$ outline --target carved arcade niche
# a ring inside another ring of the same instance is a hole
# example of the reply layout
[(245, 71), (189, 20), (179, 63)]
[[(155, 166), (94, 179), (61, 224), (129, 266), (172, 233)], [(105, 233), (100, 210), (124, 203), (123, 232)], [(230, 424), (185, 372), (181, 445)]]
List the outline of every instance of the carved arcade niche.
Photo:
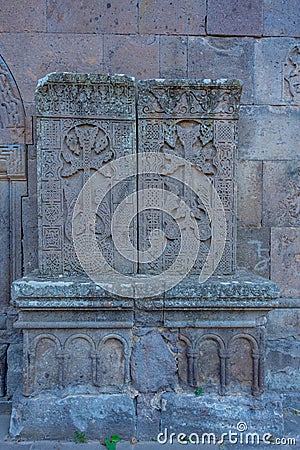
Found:
[[(236, 211), (234, 171), (238, 110), (241, 88), (240, 83), (232, 81), (152, 80), (138, 83), (137, 118), (135, 110), (136, 89), (133, 79), (125, 76), (78, 75), (72, 74), (52, 74), (40, 82), (36, 93), (38, 124), (39, 192), (40, 272), (47, 275), (81, 273), (81, 268), (74, 251), (72, 241), (72, 216), (75, 202), (84, 184), (96, 170), (116, 158), (132, 153), (154, 152), (180, 156), (196, 165), (209, 179), (218, 192), (224, 206), (227, 222), (227, 235), (224, 253), (217, 270), (220, 275), (235, 271), (235, 229)], [(131, 178), (115, 186), (100, 205), (97, 212), (96, 229), (97, 240), (106, 261), (119, 271), (125, 273), (160, 273), (173, 264), (180, 249), (180, 233), (175, 220), (167, 214), (156, 209), (156, 199), (154, 195), (151, 207), (142, 212), (132, 221), (130, 239), (139, 250), (147, 250), (149, 236), (153, 230), (160, 229), (164, 232), (167, 242), (162, 255), (150, 263), (141, 263), (137, 265), (121, 256), (114, 246), (111, 234), (111, 219), (116, 206), (127, 196), (135, 191), (136, 180)], [(210, 248), (212, 232), (208, 215), (202, 202), (178, 181), (172, 179), (172, 174), (161, 175), (152, 174), (138, 176), (138, 189), (160, 188), (173, 192), (189, 204), (197, 221), (200, 239), (200, 250), (192, 273), (200, 273)], [(84, 203), (87, 207), (96, 201), (86, 193)], [(136, 150), (135, 121), (138, 120), (138, 146)], [(83, 227), (88, 223), (82, 219)]]
[(25, 330), (25, 339), (28, 345), (25, 356), (24, 387), (24, 395), (31, 395), (46, 391), (69, 389), (73, 390), (80, 386), (96, 390), (100, 393), (114, 393), (123, 392), (129, 383), (129, 332), (124, 330), (113, 333), (108, 331), (102, 332), (89, 331), (83, 330), (77, 333), (73, 330), (70, 334), (66, 335), (63, 331), (54, 333), (46, 330), (43, 334), (34, 332), (29, 334)]
[(243, 329), (243, 331), (215, 329), (210, 331), (198, 329), (181, 329), (178, 361), (179, 381), (183, 388), (202, 386), (207, 393), (218, 393), (222, 395), (231, 393), (246, 392), (255, 395), (262, 393), (264, 384), (264, 360), (263, 356), (264, 334), (263, 330), (247, 329)]

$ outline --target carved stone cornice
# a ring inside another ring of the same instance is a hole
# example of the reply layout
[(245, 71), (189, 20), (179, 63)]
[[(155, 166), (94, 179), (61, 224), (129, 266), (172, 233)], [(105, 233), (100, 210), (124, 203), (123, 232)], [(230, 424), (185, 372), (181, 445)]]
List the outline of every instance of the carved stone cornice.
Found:
[(154, 80), (139, 81), (139, 87), (138, 114), (139, 118), (155, 117), (166, 118), (170, 115), (173, 117), (188, 118), (190, 119), (201, 115), (202, 118), (221, 118), (238, 119), (240, 96), (241, 98), (242, 83), (238, 80), (227, 80), (223, 79), (217, 80), (206, 79), (200, 80), (168, 80), (152, 79)]
[(78, 117), (113, 118), (117, 116), (119, 120), (122, 119), (135, 119), (135, 107), (134, 96), (135, 86), (133, 77), (118, 75), (83, 74), (67, 73), (51, 73), (39, 81), (35, 97), (37, 108), (37, 114), (44, 117), (51, 116)]

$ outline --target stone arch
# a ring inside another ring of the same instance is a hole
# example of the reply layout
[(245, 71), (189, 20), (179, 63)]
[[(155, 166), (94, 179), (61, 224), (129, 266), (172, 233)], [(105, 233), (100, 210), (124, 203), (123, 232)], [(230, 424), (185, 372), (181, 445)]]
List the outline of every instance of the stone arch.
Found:
[(129, 350), (127, 341), (120, 335), (116, 333), (111, 333), (104, 336), (100, 341), (97, 348), (97, 367), (96, 384), (102, 388), (105, 392), (106, 389), (119, 391), (129, 382)]
[(96, 347), (92, 338), (86, 334), (82, 333), (76, 333), (68, 337), (65, 343), (64, 348), (66, 361), (65, 362), (66, 367), (64, 384), (67, 385), (73, 384), (74, 385), (85, 385), (92, 384), (93, 380), (93, 359)]
[(61, 372), (61, 365), (58, 357), (61, 353), (61, 344), (58, 338), (54, 335), (50, 333), (44, 333), (35, 337), (32, 343), (32, 350), (30, 354), (31, 364), (31, 376), (32, 390), (35, 392), (40, 392), (46, 390), (50, 390), (59, 386), (60, 386)]
[(252, 390), (252, 394), (257, 394), (260, 390), (260, 367), (261, 363), (260, 358), (260, 352), (259, 345), (255, 337), (248, 333), (242, 333), (238, 333), (231, 337), (228, 343), (228, 351), (229, 355), (228, 368), (228, 379), (231, 392), (232, 391), (247, 391)]
[(223, 392), (225, 385), (225, 363), (224, 359), (225, 343), (222, 337), (214, 333), (205, 333), (196, 340), (197, 357), (195, 366), (197, 385), (203, 385), (205, 392)]
[(255, 337), (247, 333), (238, 333), (231, 337), (231, 338), (228, 343), (228, 348), (232, 342), (233, 343), (236, 339), (244, 339), (248, 340), (251, 344), (252, 348), (252, 350), (258, 350), (259, 348), (258, 342), (257, 341)]

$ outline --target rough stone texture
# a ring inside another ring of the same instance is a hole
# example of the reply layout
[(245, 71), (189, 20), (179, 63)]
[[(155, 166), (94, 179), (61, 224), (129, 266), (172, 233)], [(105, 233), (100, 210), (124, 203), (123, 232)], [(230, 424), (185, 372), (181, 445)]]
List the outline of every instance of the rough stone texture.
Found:
[[(25, 33), (3, 33), (0, 35), (1, 49), (1, 54), (11, 69), (16, 80), (24, 102), (33, 102), (34, 94), (38, 79), (43, 77), (50, 72), (64, 71), (85, 72), (103, 72), (103, 35), (72, 34), (64, 33), (60, 34), (50, 33), (45, 34)], [(35, 55), (34, 59), (31, 55)]]
[[(183, 304), (192, 308), (196, 305), (200, 306), (204, 299), (210, 301), (215, 301), (217, 305), (217, 299), (222, 300), (227, 300), (229, 304), (233, 301), (239, 301), (241, 306), (246, 304), (247, 301), (252, 301), (257, 304), (265, 300), (277, 299), (279, 291), (277, 285), (265, 279), (243, 271), (237, 271), (233, 276), (214, 276), (210, 278), (204, 283), (198, 283), (198, 277), (188, 277), (176, 286), (165, 293), (165, 308), (168, 300), (171, 307), (175, 306), (178, 300), (178, 305)], [(19, 283), (15, 283), (16, 290), (19, 289)]]
[(188, 45), (188, 41), (187, 37), (179, 36), (160, 36), (160, 44), (159, 48), (160, 52), (160, 77), (165, 78), (185, 78), (187, 75), (187, 61)]
[(264, 30), (263, 32), (264, 36), (300, 36), (300, 21), (299, 4), (297, 0), (290, 0), (287, 2), (283, 0), (264, 0)]
[(239, 268), (243, 268), (251, 272), (264, 277), (269, 278), (270, 274), (270, 266), (271, 262), (270, 253), (270, 228), (258, 228), (238, 227), (237, 236), (237, 265)]
[(175, 360), (161, 335), (157, 332), (153, 331), (141, 337), (139, 341), (135, 343), (132, 352), (131, 371), (133, 387), (143, 393), (156, 392), (169, 390), (175, 387), (176, 377), (175, 379), (176, 367)]
[(1, 181), (0, 186), (0, 205), (1, 243), (1, 252), (2, 256), (0, 260), (0, 270), (1, 274), (0, 281), (0, 304), (4, 306), (9, 304), (9, 294), (10, 288), (9, 284), (10, 278), (10, 268), (7, 262), (9, 258), (9, 243), (10, 239), (9, 232), (9, 201), (8, 203), (9, 195), (9, 181)]
[(29, 31), (46, 32), (46, 0), (31, 0), (21, 3), (17, 0), (13, 0), (8, 2), (4, 0), (1, 0), (0, 5), (1, 12), (0, 23), (0, 32), (18, 32)]
[(284, 416), (284, 435), (295, 438), (298, 445), (299, 445), (300, 435), (300, 413), (299, 415), (300, 407), (300, 392), (293, 392), (291, 393), (286, 393), (283, 400)]
[(289, 37), (275, 38), (266, 38), (255, 42), (254, 49), (255, 53), (254, 62), (254, 81), (255, 103), (260, 104), (269, 104), (277, 105), (291, 103), (300, 104), (299, 98), (293, 100), (290, 90), (289, 82), (291, 78), (291, 72), (296, 67), (291, 67), (288, 57), (290, 50), (300, 45), (299, 39), (287, 38)]
[[(295, 410), (299, 410), (299, 393), (297, 398), (297, 391), (299, 392), (300, 342), (300, 333), (299, 329), (300, 319), (300, 304), (299, 300), (293, 300), (282, 299), (278, 309), (271, 312), (268, 317), (267, 331), (269, 338), (267, 344), (267, 363), (266, 380), (269, 389), (285, 392), (285, 420), (287, 424), (293, 426), (294, 419), (299, 420), (299, 416), (292, 414)], [(290, 433), (289, 435), (296, 437), (297, 433)]]
[(131, 35), (124, 36), (116, 35), (104, 35), (104, 47), (105, 71), (112, 73), (129, 73), (139, 79), (159, 76), (159, 39), (157, 36)]
[[(74, 424), (94, 437), (97, 421), (93, 405), (97, 395), (97, 411), (104, 409), (112, 415), (107, 398), (100, 393), (108, 393), (115, 406), (119, 399), (113, 393), (123, 392), (127, 396), (144, 394), (138, 400), (136, 414), (120, 417), (120, 407), (115, 421), (123, 420), (123, 426), (130, 430), (137, 419), (137, 429), (143, 438), (150, 438), (159, 423), (160, 411), (165, 409), (158, 393), (168, 390), (191, 392), (199, 385), (205, 386), (205, 392), (224, 394), (230, 392), (261, 394), (264, 380), (264, 332), (267, 312), (274, 307), (274, 300), (278, 294), (276, 286), (266, 280), (243, 273), (233, 276), (214, 277), (202, 285), (193, 277), (162, 296), (150, 302), (147, 298), (142, 300), (114, 298), (102, 288), (85, 279), (75, 278), (51, 280), (39, 277), (28, 277), (14, 283), (13, 300), (19, 311), (19, 319), (16, 325), (24, 333), (23, 392), (29, 400), (15, 396), (11, 434), (37, 438), (46, 433), (57, 439), (68, 436)], [(93, 404), (90, 413), (85, 412), (85, 405), (75, 417), (76, 407), (70, 402), (82, 401)], [(141, 328), (138, 309), (149, 314), (148, 323)], [(161, 313), (163, 304), (163, 321), (151, 329), (149, 325), (156, 320), (156, 312)], [(49, 409), (40, 414), (40, 409), (44, 408), (43, 399), (47, 399)], [(56, 420), (63, 422), (64, 427), (55, 432)], [(146, 428), (141, 429), (149, 415), (150, 419)], [(194, 408), (192, 403), (190, 413), (192, 417)], [(39, 418), (35, 421), (34, 414), (39, 414)]]
[(300, 226), (300, 198), (299, 194), (300, 190), (300, 160), (294, 161), (280, 161), (276, 162), (270, 161), (263, 163), (264, 178), (263, 179), (263, 222), (264, 226), (281, 226), (285, 227), (292, 226)]
[[(263, 220), (270, 220), (268, 227), (259, 230), (259, 223), (244, 226), (240, 235), (241, 256), (255, 267), (258, 262), (259, 244), (247, 244), (247, 239), (262, 241), (261, 249), (267, 248), (265, 241), (269, 226), (292, 227), (298, 219), (298, 186), (291, 168), (285, 163), (273, 170), (268, 162), (299, 159), (299, 129), (297, 111), (300, 101), (297, 85), (299, 78), (299, 9), (297, 0), (264, 0), (264, 33), (270, 37), (252, 39), (247, 38), (258, 23), (248, 20), (250, 16), (245, 14), (243, 26), (229, 14), (219, 27), (219, 32), (224, 33), (226, 23), (233, 27), (242, 27), (245, 35), (238, 38), (194, 37), (199, 33), (204, 33), (205, 2), (188, 1), (170, 4), (163, 13), (165, 2), (139, 2), (146, 12), (139, 23), (153, 35), (141, 35), (138, 30), (137, 3), (123, 2), (81, 2), (32, 0), (21, 2), (11, 1), (1, 2), (0, 32), (1, 54), (15, 78), (25, 101), (26, 121), (33, 115), (32, 102), (37, 79), (51, 71), (67, 70), (85, 72), (121, 71), (142, 78), (150, 77), (187, 76), (187, 59), (191, 77), (236, 77), (244, 80), (243, 103), (270, 106), (264, 114), (253, 115), (253, 121), (245, 122), (240, 137), (240, 146), (247, 142), (244, 158), (252, 161), (265, 159), (264, 171), (267, 177), (274, 175), (274, 193), (272, 193), (272, 179), (265, 181), (265, 197), (270, 199), (270, 208), (266, 199), (263, 209)], [(172, 324), (199, 324), (203, 317), (208, 318), (206, 307), (214, 307), (210, 319), (229, 326), (234, 308), (254, 305), (254, 298), (248, 299), (250, 290), (255, 297), (259, 291), (251, 284), (246, 293), (240, 282), (234, 291), (222, 284), (222, 289), (229, 298), (216, 301), (212, 297), (219, 292), (214, 283), (202, 291), (206, 298), (200, 307), (196, 297), (201, 291), (185, 284), (184, 288), (178, 290), (175, 299), (167, 296), (158, 303), (144, 302), (135, 317), (137, 326), (163, 327)], [(36, 241), (36, 204), (34, 200), (34, 156), (36, 144), (35, 139), (33, 145), (28, 147), (28, 190), (21, 204), (15, 204), (16, 218), (22, 213), (23, 233), (18, 235), (16, 242), (23, 242), (23, 257), (21, 250), (10, 260), (14, 263), (8, 267), (7, 250), (13, 246), (8, 242), (7, 223), (16, 223), (13, 217), (8, 218), (8, 184), (20, 184), (1, 180), (2, 202), (0, 219), (1, 231), (1, 280), (5, 279), (1, 286), (2, 300), (7, 303), (8, 274), (17, 261), (18, 270), (22, 269), (22, 258), (25, 271), (29, 272), (37, 266)], [(283, 372), (273, 375), (278, 387), (297, 385), (298, 376), (293, 358), (287, 355), (289, 349), (294, 356), (298, 345), (297, 322), (293, 322), (298, 307), (294, 306), (287, 315), (281, 308), (268, 331), (277, 340), (279, 352), (276, 357), (274, 344), (272, 348), (272, 365), (284, 360)], [(72, 294), (69, 298), (51, 297), (54, 288), (51, 284), (48, 295), (43, 301), (43, 306), (51, 308), (61, 300), (63, 307), (74, 305), (86, 321), (91, 321), (91, 309), (99, 293), (99, 303), (109, 301), (102, 291), (92, 293), (89, 301), (79, 295), (87, 295), (88, 287), (77, 290), (68, 286), (65, 291)], [(0, 333), (3, 345), (14, 340), (12, 330), (7, 331), (6, 306), (2, 305), (0, 313)], [(281, 264), (289, 264), (290, 286), (294, 285), (299, 277), (298, 263), (293, 259), (297, 252), (292, 251)], [(12, 129), (1, 128), (0, 137), (9, 136), (0, 144), (21, 144), (20, 135)], [(248, 315), (252, 324), (258, 319), (263, 320), (263, 311), (234, 315), (244, 327)], [(116, 322), (115, 311), (95, 312), (96, 322)], [(133, 325), (133, 306), (121, 301), (122, 306), (127, 305), (120, 322)], [(8, 352), (8, 363), (13, 368), (7, 374), (9, 386), (17, 370), (17, 361), (11, 362), (14, 350)], [(43, 317), (59, 322), (61, 313), (52, 311), (52, 317), (47, 309), (34, 319), (41, 322)], [(299, 409), (296, 391), (292, 391), (285, 404)], [(258, 211), (244, 212), (248, 221), (259, 220)], [(63, 312), (66, 320), (77, 321), (76, 311)], [(239, 19), (247, 1), (240, 2), (234, 16)], [(228, 0), (213, 15), (218, 18), (232, 1)], [(254, 195), (253, 183), (248, 183), (250, 190), (245, 204), (250, 203), (250, 196)], [(205, 346), (205, 354), (212, 350), (216, 356), (215, 345), (210, 343)], [(230, 294), (243, 296), (240, 304), (230, 298)], [(190, 40), (190, 52), (185, 51), (182, 41)], [(6, 163), (1, 159), (0, 174), (6, 173)], [(281, 263), (276, 255), (274, 262), (278, 274)], [(178, 302), (183, 303), (180, 310), (169, 310)], [(26, 305), (33, 306), (36, 301), (32, 295)], [(216, 308), (224, 307), (224, 303), (232, 308), (216, 312)], [(188, 12), (196, 9), (200, 14), (189, 17)], [(284, 421), (289, 417), (297, 419), (296, 414), (285, 414)], [(212, 16), (208, 13), (208, 26), (212, 26)], [(109, 54), (117, 47), (116, 56)], [(36, 291), (43, 295), (40, 284)], [(192, 297), (184, 299), (184, 291)], [(111, 301), (115, 307), (120, 299)], [(102, 64), (105, 50), (106, 65)], [(290, 170), (292, 181), (286, 177)], [(171, 31), (179, 35), (167, 36)], [(46, 17), (46, 2), (48, 6), (48, 17)], [(13, 200), (15, 193), (9, 189)], [(278, 323), (278, 335), (274, 334)], [(272, 107), (281, 105), (282, 110)], [(278, 317), (282, 312), (283, 322)], [(8, 395), (13, 390), (8, 386)], [(33, 318), (27, 316), (29, 324)], [(68, 32), (72, 26), (74, 33)], [(288, 230), (288, 238), (293, 230)], [(107, 44), (103, 50), (103, 41)]]
[(30, 438), (34, 436), (38, 439), (73, 439), (76, 430), (84, 433), (92, 439), (106, 439), (113, 434), (117, 434), (121, 435), (123, 439), (130, 439), (134, 436), (135, 426), (135, 414), (134, 401), (127, 396), (115, 394), (116, 395), (80, 396), (69, 395), (67, 398), (60, 398), (48, 396), (29, 399), (19, 396), (18, 405), (12, 411), (10, 430), (11, 436), (16, 437)]
[(239, 226), (255, 226), (257, 227), (261, 225), (262, 217), (262, 163), (257, 161), (242, 161), (237, 162), (237, 190), (238, 194), (237, 199), (237, 217)]
[(300, 280), (299, 276), (300, 268), (300, 227), (282, 227), (280, 228), (272, 228), (271, 235), (271, 278), (279, 284), (282, 297), (289, 297), (296, 298), (300, 296)]
[(269, 338), (271, 341), (275, 340), (279, 341), (280, 340), (288, 339), (295, 342), (299, 336), (300, 332), (299, 330), (300, 320), (300, 301), (296, 300), (297, 303), (294, 306), (290, 305), (288, 300), (282, 299), (279, 305), (279, 308), (269, 313), (268, 320), (267, 329)]
[(117, 2), (90, 0), (84, 2), (84, 6), (79, 0), (74, 0), (71, 2), (60, 0), (50, 0), (47, 4), (47, 31), (52, 32), (83, 33), (133, 33), (137, 32), (137, 19), (138, 7), (137, 2), (133, 0), (125, 1), (118, 0)]
[(137, 434), (139, 440), (149, 440), (149, 436), (156, 438), (158, 433), (160, 430), (161, 408), (161, 393), (156, 394), (141, 394), (137, 396)]
[(206, 78), (239, 78), (243, 83), (243, 90), (241, 102), (243, 104), (253, 103), (253, 76), (254, 54), (254, 44), (252, 40), (247, 38), (235, 38), (207, 37), (206, 38), (189, 36), (188, 59), (188, 76), (191, 78), (197, 78), (201, 77)]
[(290, 160), (300, 158), (300, 149), (298, 137), (299, 131), (299, 118), (300, 112), (299, 108), (294, 107), (274, 106), (259, 106), (247, 107), (241, 107), (239, 126), (239, 156), (241, 159), (254, 160)]
[(229, 0), (225, 2), (218, 0), (208, 0), (207, 23), (207, 30), (208, 34), (216, 35), (239, 36), (261, 36), (263, 29), (263, 0), (246, 0), (242, 2), (235, 0)]
[(279, 340), (269, 341), (266, 354), (266, 364), (269, 369), (266, 374), (266, 384), (269, 389), (285, 391), (283, 390), (298, 390), (300, 381), (299, 367), (300, 365), (300, 347), (299, 336), (298, 338), (298, 342), (294, 342), (292, 339), (283, 341)]
[[(230, 427), (235, 427), (241, 421), (247, 423), (249, 432), (265, 433), (267, 427), (267, 431), (277, 436), (282, 436), (283, 427), (282, 422), (282, 414), (280, 397), (276, 394), (266, 395), (256, 400), (246, 396), (240, 397), (227, 397), (219, 398), (213, 395), (207, 396), (206, 394), (199, 396), (167, 393), (162, 395), (162, 403), (163, 407), (161, 425), (162, 432), (166, 427), (169, 433), (174, 432), (178, 433), (181, 432), (189, 433), (196, 432), (200, 434), (209, 432), (214, 433), (219, 437), (224, 432), (228, 432)], [(231, 413), (229, 419), (226, 412), (230, 408)]]
[(180, 34), (205, 35), (205, 26), (206, 4), (204, 0), (200, 0), (196, 2), (191, 2), (187, 0), (174, 0), (171, 2), (168, 0), (155, 1), (149, 2), (149, 0), (139, 0), (139, 32), (142, 34)]
[(7, 353), (7, 365), (8, 367), (6, 385), (7, 383), (7, 388), (6, 395), (8, 399), (11, 399), (16, 391), (22, 386), (23, 381), (22, 377), (23, 373), (22, 370), (23, 348), (23, 343), (12, 343), (9, 347)]

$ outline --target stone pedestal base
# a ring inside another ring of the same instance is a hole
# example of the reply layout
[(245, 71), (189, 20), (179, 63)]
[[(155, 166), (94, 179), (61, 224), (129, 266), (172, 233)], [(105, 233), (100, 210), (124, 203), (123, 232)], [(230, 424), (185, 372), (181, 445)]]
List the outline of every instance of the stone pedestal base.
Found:
[(214, 277), (203, 284), (198, 284), (197, 279), (191, 277), (159, 297), (137, 300), (130, 298), (113, 298), (102, 288), (85, 279), (51, 279), (30, 277), (14, 282), (12, 298), (19, 311), (17, 327), (23, 329), (23, 380), (22, 393), (16, 394), (13, 400), (13, 412), (10, 432), (15, 437), (60, 439), (73, 437), (75, 430), (84, 431), (89, 438), (105, 438), (115, 433), (127, 438), (153, 439), (165, 426), (173, 430), (204, 424), (214, 432), (214, 427), (219, 431), (227, 425), (248, 417), (258, 424), (265, 413), (267, 421), (274, 416), (276, 408), (266, 396), (260, 397), (264, 389), (265, 325), (268, 311), (276, 306), (277, 286), (271, 282), (243, 272), (230, 276)]

